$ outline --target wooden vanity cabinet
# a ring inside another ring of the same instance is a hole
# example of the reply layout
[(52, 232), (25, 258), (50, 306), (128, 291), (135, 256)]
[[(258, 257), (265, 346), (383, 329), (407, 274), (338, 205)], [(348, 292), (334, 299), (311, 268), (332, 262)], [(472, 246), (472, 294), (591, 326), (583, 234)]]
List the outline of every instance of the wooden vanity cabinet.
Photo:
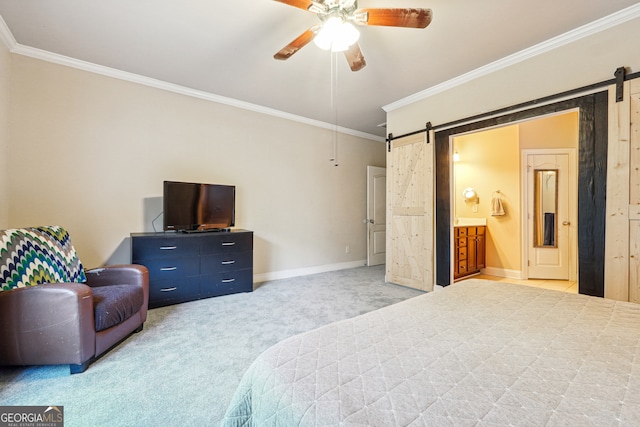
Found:
[(485, 267), (485, 257), (486, 251), (485, 240), (486, 226), (456, 226), (454, 229), (454, 280), (469, 275), (479, 273), (481, 269)]

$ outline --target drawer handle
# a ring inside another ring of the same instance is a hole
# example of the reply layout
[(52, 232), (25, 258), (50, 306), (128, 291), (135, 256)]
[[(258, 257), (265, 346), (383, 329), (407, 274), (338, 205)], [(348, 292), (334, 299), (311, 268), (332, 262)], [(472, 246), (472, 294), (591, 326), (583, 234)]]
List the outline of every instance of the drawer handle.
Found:
[(230, 283), (235, 281), (235, 278), (230, 278), (232, 279), (224, 279), (220, 282), (225, 283)]
[(222, 246), (231, 246), (235, 245), (235, 242), (222, 242)]
[(170, 288), (163, 288), (159, 290), (162, 292), (169, 292), (177, 290), (177, 287), (172, 287)]
[(161, 245), (160, 250), (173, 250), (177, 248), (176, 246), (162, 246)]
[(173, 266), (175, 267), (166, 267), (160, 268), (160, 271), (173, 271), (177, 270), (177, 267)]
[(228, 260), (230, 261), (222, 261), (221, 264), (224, 265), (228, 265), (233, 264), (237, 261), (233, 260)]

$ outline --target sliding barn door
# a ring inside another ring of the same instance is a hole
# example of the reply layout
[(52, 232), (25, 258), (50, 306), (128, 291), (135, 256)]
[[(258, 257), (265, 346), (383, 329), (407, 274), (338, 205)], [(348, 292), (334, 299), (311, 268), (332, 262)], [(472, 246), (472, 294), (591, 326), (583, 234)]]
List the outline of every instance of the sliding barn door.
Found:
[(434, 245), (433, 220), (433, 144), (426, 144), (426, 132), (391, 141), (390, 150), (387, 156), (387, 241), (386, 279), (390, 282), (426, 291), (433, 291), (433, 249)]
[(609, 141), (608, 152), (606, 213), (607, 217), (605, 255), (605, 297), (613, 299), (640, 303), (640, 171), (638, 167), (640, 163), (640, 78), (624, 82), (622, 101), (616, 101), (616, 87), (611, 87), (609, 91)]

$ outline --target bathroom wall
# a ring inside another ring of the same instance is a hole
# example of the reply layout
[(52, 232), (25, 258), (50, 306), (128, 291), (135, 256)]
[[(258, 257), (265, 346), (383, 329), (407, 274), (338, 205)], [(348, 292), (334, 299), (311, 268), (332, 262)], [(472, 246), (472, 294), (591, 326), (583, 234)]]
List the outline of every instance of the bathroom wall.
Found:
[(519, 141), (520, 149), (564, 148), (573, 148), (577, 149), (579, 140), (578, 127), (578, 111), (572, 111), (558, 115), (554, 115), (540, 119), (524, 122), (519, 125)]
[[(492, 273), (510, 276), (520, 271), (521, 257), (521, 244), (520, 177), (520, 159), (518, 139), (519, 126), (514, 125), (456, 137), (453, 146), (460, 156), (460, 160), (454, 163), (454, 174), (455, 218), (487, 218), (486, 251), (486, 265), (489, 270), (500, 270)], [(491, 212), (491, 198), (499, 189), (507, 215), (492, 217)], [(473, 202), (465, 202), (461, 192), (468, 187), (474, 188), (478, 195), (477, 204)]]

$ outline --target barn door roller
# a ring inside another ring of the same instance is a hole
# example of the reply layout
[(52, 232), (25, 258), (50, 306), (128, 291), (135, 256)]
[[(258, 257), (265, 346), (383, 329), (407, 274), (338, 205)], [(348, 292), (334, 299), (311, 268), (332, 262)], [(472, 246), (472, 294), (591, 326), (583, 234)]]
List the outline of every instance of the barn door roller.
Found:
[(430, 143), (429, 136), (429, 131), (433, 129), (431, 122), (427, 122), (424, 129), (422, 129), (397, 136), (394, 136), (393, 133), (389, 133), (387, 139), (387, 144), (388, 152), (391, 152), (391, 143), (393, 140), (410, 136), (424, 132), (427, 132), (427, 135), (426, 140), (427, 144)]
[(622, 102), (624, 97), (624, 83), (625, 79), (626, 71), (625, 67), (618, 67), (615, 72), (614, 75), (616, 79), (616, 102)]

